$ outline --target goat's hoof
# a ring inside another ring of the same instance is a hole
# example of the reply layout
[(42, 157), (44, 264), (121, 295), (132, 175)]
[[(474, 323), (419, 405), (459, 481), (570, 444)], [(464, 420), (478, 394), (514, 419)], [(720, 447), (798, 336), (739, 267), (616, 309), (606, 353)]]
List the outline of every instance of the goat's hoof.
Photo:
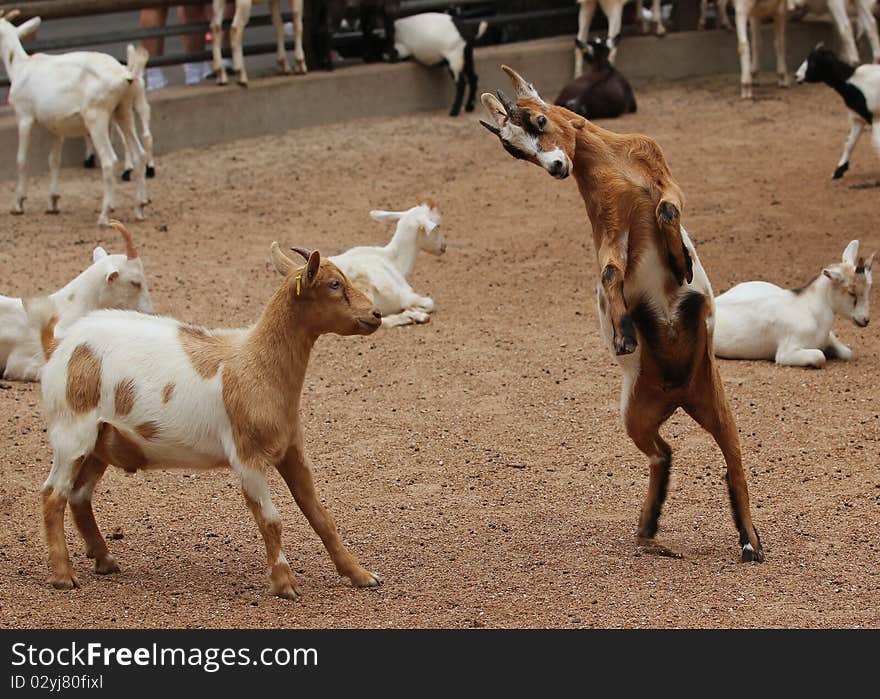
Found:
[(627, 337), (621, 338), (615, 335), (614, 340), (614, 348), (617, 356), (627, 355), (633, 353), (637, 347), (637, 341), (635, 337)]
[(55, 208), (51, 208), (51, 207), (46, 209), (45, 212), (46, 215), (59, 215), (60, 213), (60, 209), (56, 206)]
[(741, 87), (741, 99), (752, 99), (753, 97), (752, 84), (743, 84)]
[(296, 600), (301, 596), (301, 592), (295, 581), (287, 581), (282, 584), (273, 587), (272, 593), (276, 596), (285, 599), (292, 600)]
[(472, 103), (468, 103), (465, 107), (465, 111), (470, 113), (474, 111), (474, 104)]
[(26, 199), (27, 198), (23, 197), (17, 200), (14, 204), (10, 211), (11, 214), (16, 215), (22, 215), (24, 212), (23, 204)]
[(96, 160), (94, 155), (91, 155), (83, 161), (83, 167), (86, 169), (94, 169), (96, 166)]
[(381, 576), (375, 573), (362, 568), (347, 576), (354, 587), (363, 587), (376, 588), (382, 584), (382, 580)]
[(790, 85), (790, 80), (788, 74), (780, 74), (778, 77), (778, 83), (779, 87), (784, 88), (788, 88)]
[(216, 84), (219, 86), (224, 86), (228, 84), (228, 78), (225, 73), (217, 74)]
[(110, 225), (109, 218), (106, 216), (101, 216), (98, 220), (97, 225), (103, 227), (109, 227)]
[(665, 37), (667, 33), (666, 29), (663, 25), (658, 23), (656, 31), (656, 35), (659, 37)]
[(95, 560), (95, 573), (101, 575), (120, 573), (121, 569), (115, 560), (112, 555), (108, 554)]
[(460, 109), (454, 109), (450, 111), (449, 116), (452, 117), (456, 117), (459, 115), (460, 111)]
[(247, 78), (237, 78), (236, 82), (240, 87), (245, 88), (249, 87), (249, 86)]
[(151, 179), (155, 177), (156, 171), (154, 166), (150, 165), (148, 165), (145, 171), (145, 175), (146, 177)]
[(79, 587), (79, 583), (75, 575), (72, 572), (65, 575), (54, 575), (49, 579), (49, 583), (54, 589), (63, 590), (71, 590)]
[(764, 553), (759, 540), (758, 542), (757, 550), (749, 543), (745, 544), (742, 549), (741, 561), (745, 563), (749, 562), (764, 563)]
[(295, 60), (294, 71), (296, 74), (303, 75), (307, 74), (308, 70), (304, 59)]
[(132, 171), (133, 170), (129, 168), (124, 170), (121, 175), (122, 180), (127, 182), (131, 180)]
[(848, 171), (849, 167), (848, 162), (837, 167), (832, 175), (832, 179), (839, 179), (843, 177), (844, 173)]

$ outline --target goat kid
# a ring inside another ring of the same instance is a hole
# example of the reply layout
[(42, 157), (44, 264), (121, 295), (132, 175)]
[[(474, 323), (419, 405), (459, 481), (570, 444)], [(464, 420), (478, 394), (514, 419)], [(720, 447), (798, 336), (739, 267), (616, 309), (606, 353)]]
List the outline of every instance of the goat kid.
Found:
[[(395, 22), (400, 15), (400, 0), (328, 0), (318, 3), (315, 25), (315, 49), (320, 67), (332, 71), (334, 67), (332, 52), (332, 36), (345, 20), (351, 25), (359, 23), (363, 38), (363, 58), (364, 62), (396, 61), (398, 57), (395, 34)], [(384, 38), (377, 37), (376, 30), (381, 25), (384, 32)]]
[(433, 199), (405, 211), (396, 212), (375, 210), (369, 213), (376, 222), (397, 221), (396, 230), (391, 240), (386, 246), (360, 246), (328, 259), (340, 268), (357, 288), (365, 294), (382, 313), (382, 326), (389, 327), (428, 322), (434, 309), (434, 299), (415, 292), (406, 279), (413, 271), (419, 250), (435, 255), (443, 254), (447, 246), (441, 228), (442, 218)]
[[(235, 9), (230, 28), (230, 41), (232, 57), (232, 68), (238, 84), (247, 87), (248, 79), (243, 54), (243, 33), (249, 21), (253, 2), (268, 2), (276, 38), (276, 59), (279, 73), (287, 75), (292, 73), (305, 74), (307, 70), (302, 42), (303, 34), (303, 0), (288, 0), (292, 15), (294, 34), (294, 66), (292, 70), (288, 60), (285, 45), (284, 27), (281, 14), (280, 0), (235, 0)], [(222, 60), (222, 22), (227, 0), (212, 0), (212, 17), (210, 23), (212, 37), (212, 64), (218, 85), (227, 85), (228, 76)]]
[[(833, 88), (843, 99), (848, 109), (850, 129), (840, 160), (832, 175), (833, 180), (841, 178), (848, 169), (851, 154), (866, 126), (871, 128), (875, 119), (880, 115), (880, 65), (867, 64), (855, 68), (837, 58), (833, 52), (820, 43), (811, 52), (797, 70), (795, 76), (798, 83), (808, 82), (813, 83), (823, 82)], [(872, 141), (876, 153), (880, 156), (880, 127), (875, 126), (872, 130)]]
[[(573, 173), (590, 219), (600, 278), (597, 294), (602, 335), (624, 372), (621, 410), (627, 434), (650, 461), (649, 491), (639, 518), (638, 539), (651, 542), (655, 535), (668, 484), (672, 451), (658, 430), (679, 406), (712, 435), (725, 457), (729, 493), (743, 561), (763, 561), (763, 549), (751, 518), (748, 493), (735, 420), (727, 400), (712, 349), (713, 299), (711, 287), (694, 247), (680, 223), (682, 195), (667, 166), (660, 147), (651, 139), (637, 134), (621, 135), (602, 129), (565, 108), (546, 104), (532, 85), (507, 66), (501, 66), (512, 81), (518, 101), (514, 104), (503, 95), (483, 94), (482, 101), (494, 123), (482, 122), (514, 157), (539, 165), (559, 180)], [(688, 261), (685, 273), (675, 254), (683, 252)]]
[[(608, 33), (609, 41), (608, 46), (610, 50), (609, 60), (613, 63), (616, 59), (617, 47), (622, 26), (623, 8), (626, 3), (633, 0), (576, 0), (580, 7), (579, 11), (577, 40), (582, 45), (587, 43), (590, 27), (598, 4), (602, 9), (608, 20)], [(652, 0), (652, 16), (657, 36), (664, 36), (667, 32), (662, 20), (661, 7), (661, 0)], [(574, 78), (580, 77), (583, 70), (583, 54), (579, 47), (575, 49)], [(637, 0), (640, 17), (641, 15), (641, 0)], [(643, 32), (648, 30), (643, 21)]]
[(402, 59), (411, 56), (424, 65), (431, 66), (446, 62), (456, 88), (456, 92), (450, 116), (457, 116), (461, 111), (466, 81), (468, 86), (468, 94), (464, 111), (473, 112), (476, 96), (478, 77), (474, 68), (473, 50), (475, 42), (481, 38), (489, 26), (486, 22), (480, 22), (476, 31), (471, 30), (458, 22), (450, 15), (443, 13), (424, 13), (397, 20), (395, 24), (395, 46), (398, 58)]
[[(153, 157), (153, 139), (150, 127), (151, 111), (146, 95), (144, 79), (144, 70), (149, 59), (149, 55), (146, 49), (129, 44), (127, 48), (127, 66), (134, 78), (133, 86), (134, 92), (133, 109), (141, 124), (141, 139), (145, 154), (145, 177), (150, 178), (155, 177), (155, 165)], [(83, 166), (88, 169), (96, 167), (96, 156), (94, 146), (88, 136), (85, 137), (86, 151)], [(131, 154), (126, 147), (122, 180), (130, 181), (133, 167)], [(113, 123), (123, 145), (125, 142), (118, 124)]]
[(608, 43), (597, 37), (585, 44), (577, 44), (590, 65), (591, 71), (566, 84), (554, 103), (589, 119), (614, 118), (626, 113), (634, 113), (638, 109), (632, 88), (624, 76), (610, 63)]
[(102, 168), (104, 194), (98, 224), (109, 225), (109, 211), (114, 208), (114, 181), (113, 170), (117, 160), (110, 141), (109, 126), (114, 119), (118, 124), (136, 172), (135, 219), (144, 220), (143, 207), (148, 203), (142, 161), (145, 155), (134, 128), (133, 108), (134, 92), (134, 76), (112, 56), (97, 52), (74, 52), (60, 55), (36, 54), (29, 56), (21, 45), (20, 37), (32, 32), (41, 22), (37, 16), (17, 28), (9, 22), (20, 13), (15, 9), (4, 17), (0, 9), (0, 54), (10, 81), (9, 102), (14, 110), (18, 128), (18, 149), (17, 156), (18, 182), (12, 214), (22, 214), (26, 193), (26, 176), (27, 154), (33, 125), (38, 122), (49, 131), (51, 138), (49, 159), (50, 181), (48, 213), (59, 214), (59, 179), (62, 146), (65, 138), (89, 135), (98, 152)]
[(849, 362), (853, 351), (841, 342), (831, 330), (835, 316), (849, 319), (859, 327), (867, 326), (870, 319), (869, 301), (872, 282), (872, 255), (866, 259), (859, 256), (859, 240), (852, 240), (843, 252), (842, 262), (826, 266), (815, 278), (801, 288), (789, 290), (764, 281), (743, 282), (716, 298), (715, 352), (717, 356), (732, 359), (773, 360), (779, 365), (822, 368), (829, 357)]
[[(109, 254), (100, 246), (95, 248), (92, 255), (92, 264), (69, 283), (48, 297), (57, 319), (53, 337), (61, 337), (74, 322), (96, 309), (130, 309), (152, 314), (153, 309), (142, 262), (130, 233), (119, 222), (111, 221), (111, 225), (119, 231), (125, 243), (126, 254)], [(0, 374), (6, 380), (37, 381), (45, 361), (41, 345), (40, 329), (29, 322), (24, 300), (0, 296)]]
[[(306, 455), (300, 413), (300, 397), (310, 352), (321, 334), (368, 335), (380, 327), (381, 315), (332, 263), (321, 260), (319, 253), (296, 249), (308, 262), (299, 267), (273, 242), (271, 260), (284, 279), (254, 326), (243, 330), (207, 330), (166, 318), (121, 311), (98, 311), (77, 322), (55, 348), (51, 340), (43, 346), (49, 359), (43, 373), (43, 403), (54, 453), (52, 468), (42, 490), (43, 514), (49, 553), (50, 584), (62, 590), (78, 586), (68, 553), (64, 530), (64, 514), (68, 503), (98, 574), (120, 571), (97, 526), (91, 504), (93, 490), (109, 464), (130, 471), (168, 467), (204, 469), (227, 466), (237, 474), (245, 500), (265, 541), (272, 593), (291, 600), (299, 595), (299, 588), (281, 547), (281, 519), (270, 497), (267, 473), (278, 470), (308, 521), (321, 538), (340, 574), (357, 586), (375, 587), (381, 578), (363, 568), (342, 543), (332, 518), (315, 494), (311, 463)], [(34, 303), (33, 313), (46, 329), (52, 326), (51, 310)]]

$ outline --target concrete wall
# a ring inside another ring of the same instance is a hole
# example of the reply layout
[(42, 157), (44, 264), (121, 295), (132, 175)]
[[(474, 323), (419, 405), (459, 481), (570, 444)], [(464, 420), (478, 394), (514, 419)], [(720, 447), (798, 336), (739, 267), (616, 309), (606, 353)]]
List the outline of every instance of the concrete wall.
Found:
[[(410, 61), (394, 65), (361, 65), (332, 72), (315, 72), (306, 76), (270, 78), (252, 82), (250, 88), (206, 86), (168, 89), (150, 97), (153, 110), (152, 126), (157, 155), (188, 147), (194, 147), (279, 132), (294, 128), (368, 117), (389, 117), (418, 112), (449, 109), (453, 98), (453, 86), (444, 67), (427, 69)], [(738, 95), (738, 58), (735, 37), (730, 31), (672, 33), (663, 39), (651, 36), (626, 38), (620, 48), (618, 66), (636, 87), (652, 80), (669, 80), (720, 73), (731, 73), (729, 96)], [(508, 86), (509, 82), (499, 66), (508, 63), (533, 82), (545, 96), (554, 97), (572, 73), (573, 41), (566, 37), (477, 49), (476, 66), (482, 91)], [(790, 68), (795, 68), (817, 41), (833, 42), (831, 25), (794, 23), (787, 27), (787, 54)], [(0, 180), (12, 179), (16, 170), (17, 132), (14, 117), (6, 107), (0, 117)], [(44, 173), (47, 169), (48, 140), (40, 128), (33, 129), (28, 168), (30, 173)], [(82, 161), (83, 144), (72, 138), (65, 143), (63, 164), (76, 166)], [(772, 32), (770, 27), (765, 27), (763, 67), (774, 70)]]

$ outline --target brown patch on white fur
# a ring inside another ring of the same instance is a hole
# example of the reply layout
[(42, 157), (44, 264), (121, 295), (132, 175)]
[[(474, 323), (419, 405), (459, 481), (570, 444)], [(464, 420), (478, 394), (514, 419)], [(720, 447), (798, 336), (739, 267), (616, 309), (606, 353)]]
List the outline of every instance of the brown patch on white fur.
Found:
[(135, 431), (144, 439), (149, 441), (157, 436), (160, 430), (159, 424), (154, 421), (147, 421), (136, 426)]
[(100, 459), (128, 472), (133, 473), (147, 465), (147, 460), (143, 452), (136, 442), (128, 437), (119, 429), (108, 423), (102, 423), (100, 427), (97, 441), (93, 451)]
[(57, 315), (53, 315), (47, 324), (41, 328), (40, 338), (44, 356), (47, 361), (52, 355), (58, 346), (59, 342), (54, 333), (57, 323), (59, 319)]
[(163, 387), (162, 394), (162, 400), (163, 404), (167, 404), (171, 400), (175, 387), (174, 383), (168, 383)]
[(179, 338), (182, 346), (186, 352), (195, 371), (204, 379), (209, 379), (216, 375), (221, 364), (229, 359), (235, 354), (235, 346), (230, 336), (213, 334), (203, 328), (181, 324), (179, 328)]
[(68, 362), (67, 373), (67, 400), (70, 407), (76, 412), (87, 412), (96, 408), (100, 402), (101, 388), (101, 365), (100, 361), (86, 343), (77, 346), (73, 351)]
[(115, 412), (118, 417), (123, 417), (128, 415), (133, 407), (135, 399), (135, 385), (133, 379), (127, 379), (117, 383), (115, 390)]

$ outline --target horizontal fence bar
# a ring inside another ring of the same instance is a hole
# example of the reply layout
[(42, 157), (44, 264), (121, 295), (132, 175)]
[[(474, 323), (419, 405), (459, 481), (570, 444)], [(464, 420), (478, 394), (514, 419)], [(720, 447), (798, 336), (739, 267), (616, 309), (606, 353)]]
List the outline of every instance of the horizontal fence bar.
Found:
[(38, 16), (44, 19), (56, 19), (125, 12), (160, 7), (166, 7), (178, 5), (201, 5), (208, 4), (203, 0), (29, 0), (24, 2), (6, 2), (0, 3), (0, 10), (8, 11), (14, 9), (19, 9), (23, 18)]

